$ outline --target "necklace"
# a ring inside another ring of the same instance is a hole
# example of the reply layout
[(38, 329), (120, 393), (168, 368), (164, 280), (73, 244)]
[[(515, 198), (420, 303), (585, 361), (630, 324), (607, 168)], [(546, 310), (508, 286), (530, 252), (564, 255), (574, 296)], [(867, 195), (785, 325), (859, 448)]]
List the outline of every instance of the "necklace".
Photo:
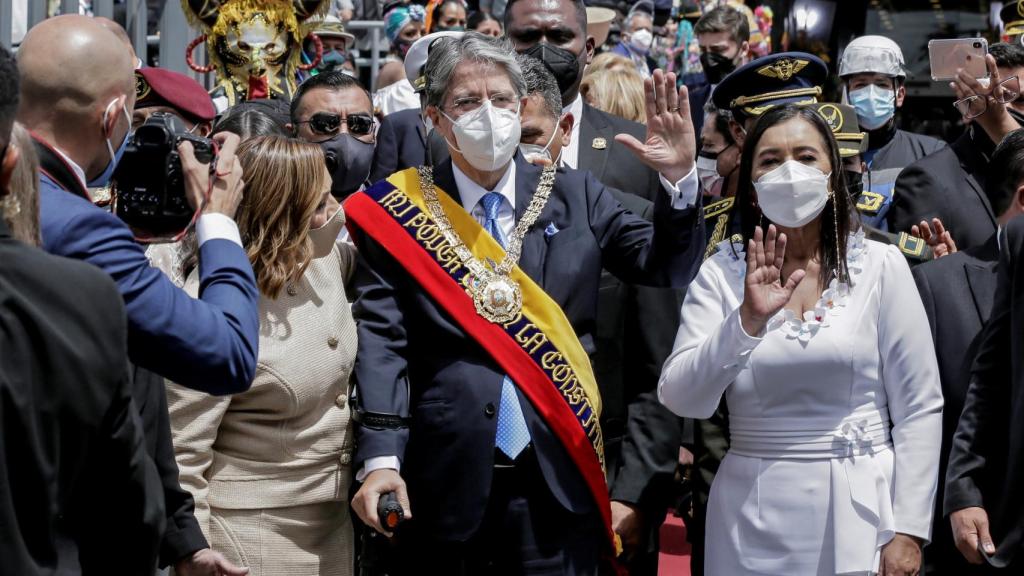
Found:
[(498, 264), (488, 259), (489, 267), (476, 258), (454, 230), (438, 198), (433, 182), (432, 166), (419, 166), (418, 171), (421, 189), (429, 212), (447, 242), (472, 275), (467, 290), (473, 298), (477, 313), (491, 323), (506, 323), (517, 318), (522, 306), (522, 293), (518, 284), (508, 276), (519, 259), (524, 237), (541, 213), (550, 195), (554, 182), (556, 170), (552, 165), (543, 170), (538, 188), (508, 241), (504, 258)]

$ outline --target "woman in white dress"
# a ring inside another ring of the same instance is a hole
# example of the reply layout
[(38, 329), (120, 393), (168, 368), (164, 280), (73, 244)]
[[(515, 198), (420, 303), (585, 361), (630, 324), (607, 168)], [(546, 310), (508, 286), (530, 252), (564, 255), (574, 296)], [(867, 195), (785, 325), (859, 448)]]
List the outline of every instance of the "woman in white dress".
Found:
[(661, 401), (680, 417), (709, 418), (724, 395), (728, 406), (731, 446), (713, 482), (707, 511), (706, 572), (709, 576), (874, 574), (913, 575), (920, 569), (921, 547), (929, 538), (939, 459), (942, 399), (933, 345), (927, 319), (906, 261), (895, 248), (864, 239), (844, 186), (837, 146), (826, 123), (812, 109), (787, 106), (766, 111), (745, 140), (738, 196), (746, 244), (723, 242), (688, 289), (673, 353), (667, 361), (658, 387)]

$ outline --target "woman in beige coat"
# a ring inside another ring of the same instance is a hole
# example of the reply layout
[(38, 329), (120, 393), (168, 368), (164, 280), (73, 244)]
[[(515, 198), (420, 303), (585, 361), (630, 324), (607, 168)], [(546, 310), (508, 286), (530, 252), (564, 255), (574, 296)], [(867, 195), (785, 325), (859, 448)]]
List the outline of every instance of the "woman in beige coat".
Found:
[[(212, 547), (235, 564), (249, 567), (252, 575), (348, 576), (352, 574), (353, 537), (347, 497), (351, 480), (352, 436), (347, 391), (356, 351), (356, 332), (344, 286), (354, 263), (354, 247), (336, 241), (345, 217), (329, 194), (331, 182), (320, 146), (278, 136), (265, 136), (245, 141), (238, 150), (246, 177), (245, 195), (237, 217), (242, 240), (249, 256), (261, 294), (258, 369), (250, 391), (232, 396), (214, 397), (173, 384), (168, 385), (168, 397), (180, 483), (195, 496), (197, 518)], [(199, 291), (198, 277), (194, 272), (185, 284), (194, 296)]]

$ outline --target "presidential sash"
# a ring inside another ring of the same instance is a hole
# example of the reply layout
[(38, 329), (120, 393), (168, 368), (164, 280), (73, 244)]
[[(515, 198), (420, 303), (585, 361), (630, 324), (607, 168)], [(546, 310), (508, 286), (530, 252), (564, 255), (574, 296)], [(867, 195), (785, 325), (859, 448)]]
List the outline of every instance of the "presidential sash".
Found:
[[(433, 220), (422, 195), (417, 170), (411, 167), (351, 197), (344, 204), (348, 225), (362, 231), (383, 247), (464, 330), (485, 349), (519, 388), (562, 443), (587, 484), (600, 510), (609, 540), (616, 556), (620, 549), (617, 537), (611, 529), (610, 504), (605, 478), (603, 440), (599, 422), (600, 396), (589, 359), (562, 309), (520, 268), (514, 267), (508, 275), (522, 290), (522, 310), (508, 323), (493, 323), (478, 315), (470, 289), (474, 279)], [(455, 232), (479, 260), (501, 262), (505, 252), (488, 233), (446, 193), (439, 191), (437, 196)]]

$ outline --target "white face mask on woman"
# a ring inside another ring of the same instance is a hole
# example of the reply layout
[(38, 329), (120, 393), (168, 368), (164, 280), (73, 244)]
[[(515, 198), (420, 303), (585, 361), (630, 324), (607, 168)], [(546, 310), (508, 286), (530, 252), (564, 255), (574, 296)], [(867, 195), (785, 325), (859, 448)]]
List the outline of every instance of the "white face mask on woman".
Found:
[(797, 228), (809, 223), (822, 212), (831, 193), (828, 185), (830, 174), (824, 173), (815, 167), (806, 165), (795, 160), (790, 160), (758, 178), (753, 184), (757, 193), (757, 200), (763, 214), (777, 225), (789, 228)]
[(514, 110), (495, 108), (490, 100), (486, 100), (478, 109), (467, 113), (455, 120), (442, 111), (446, 118), (453, 122), (453, 131), (458, 147), (453, 146), (457, 152), (461, 153), (470, 165), (479, 170), (488, 172), (496, 170), (507, 164), (513, 157), (519, 145), (521, 133), (521, 128), (518, 107)]

